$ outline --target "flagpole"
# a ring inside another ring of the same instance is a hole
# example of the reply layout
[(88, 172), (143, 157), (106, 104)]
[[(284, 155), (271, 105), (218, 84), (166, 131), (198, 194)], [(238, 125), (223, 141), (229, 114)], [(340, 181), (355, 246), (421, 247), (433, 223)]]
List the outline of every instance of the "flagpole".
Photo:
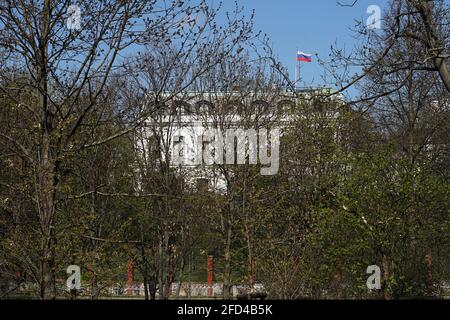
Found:
[(295, 73), (294, 84), (294, 88), (295, 90), (297, 86), (298, 76), (298, 62), (299, 64), (298, 57), (298, 48), (297, 46), (296, 54), (296, 58)]
[(298, 68), (297, 66), (298, 62), (296, 62), (297, 64), (295, 66), (295, 75), (293, 81), (294, 84), (294, 88), (296, 88), (297, 82), (297, 76)]
[(296, 62), (297, 62), (296, 66), (295, 75), (295, 89), (298, 89), (300, 84), (301, 70), (301, 61), (298, 60), (298, 56), (299, 50), (297, 46), (297, 51), (296, 56), (297, 54)]

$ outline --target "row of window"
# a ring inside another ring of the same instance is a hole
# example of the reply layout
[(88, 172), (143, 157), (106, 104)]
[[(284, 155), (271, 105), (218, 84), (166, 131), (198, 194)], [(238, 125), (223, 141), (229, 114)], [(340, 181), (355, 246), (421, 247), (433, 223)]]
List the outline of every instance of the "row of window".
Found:
[[(172, 108), (161, 108), (162, 111), (170, 110), (171, 114), (181, 115), (182, 114), (205, 114), (219, 111), (227, 113), (251, 113), (262, 114), (271, 112), (274, 109), (272, 104), (262, 100), (256, 100), (251, 103), (246, 105), (239, 101), (229, 101), (222, 104), (220, 109), (213, 103), (206, 100), (202, 100), (192, 104), (186, 101), (178, 100), (173, 102)], [(276, 110), (288, 111), (295, 107), (295, 103), (290, 100), (281, 100), (276, 105)]]

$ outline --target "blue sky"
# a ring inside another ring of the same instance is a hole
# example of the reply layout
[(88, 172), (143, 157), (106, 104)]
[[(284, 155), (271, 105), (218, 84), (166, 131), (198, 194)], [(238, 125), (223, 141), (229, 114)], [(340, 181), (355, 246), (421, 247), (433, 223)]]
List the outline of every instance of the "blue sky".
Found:
[[(297, 48), (307, 53), (318, 54), (323, 58), (328, 57), (330, 45), (337, 41), (340, 46), (344, 45), (348, 48), (352, 47), (355, 41), (352, 37), (351, 27), (355, 25), (355, 20), (365, 20), (370, 16), (366, 12), (369, 5), (378, 5), (383, 10), (388, 0), (359, 0), (354, 7), (344, 7), (338, 6), (335, 0), (238, 0), (238, 4), (244, 6), (246, 13), (255, 8), (255, 27), (268, 34), (272, 42), (274, 50), (283, 64), (288, 68), (292, 78), (294, 77), (296, 52)], [(309, 84), (317, 85), (321, 83), (321, 76), (324, 72), (316, 60), (314, 63), (302, 63), (302, 80)], [(230, 0), (224, 0), (223, 4), (226, 10), (232, 10), (235, 1)], [(353, 0), (341, 0), (341, 3), (351, 3)]]

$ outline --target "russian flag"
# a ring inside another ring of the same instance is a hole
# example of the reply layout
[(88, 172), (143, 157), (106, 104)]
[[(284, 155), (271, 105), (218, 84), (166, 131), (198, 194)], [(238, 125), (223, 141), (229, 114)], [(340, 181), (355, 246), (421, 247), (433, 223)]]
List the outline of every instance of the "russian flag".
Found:
[(312, 62), (312, 56), (311, 54), (307, 54), (300, 51), (298, 51), (297, 54), (297, 61), (308, 62)]

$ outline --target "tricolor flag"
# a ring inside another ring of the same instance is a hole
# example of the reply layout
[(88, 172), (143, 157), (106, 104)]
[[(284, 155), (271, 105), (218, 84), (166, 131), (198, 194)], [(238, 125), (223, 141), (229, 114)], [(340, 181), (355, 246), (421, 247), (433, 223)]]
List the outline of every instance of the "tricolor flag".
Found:
[(300, 51), (298, 51), (297, 54), (297, 61), (310, 62), (312, 62), (312, 56), (311, 54), (307, 54)]

